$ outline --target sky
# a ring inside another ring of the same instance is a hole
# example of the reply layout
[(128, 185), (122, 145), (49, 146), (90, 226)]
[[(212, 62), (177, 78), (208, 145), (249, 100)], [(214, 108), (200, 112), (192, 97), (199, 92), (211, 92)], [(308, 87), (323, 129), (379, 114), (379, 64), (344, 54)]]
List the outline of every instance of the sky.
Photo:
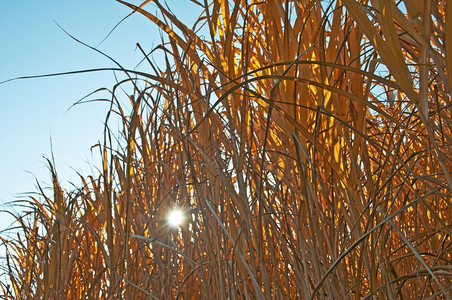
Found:
[[(80, 181), (76, 172), (86, 175), (92, 173), (92, 166), (96, 163), (97, 151), (89, 149), (102, 139), (103, 123), (109, 105), (104, 102), (93, 102), (70, 107), (86, 95), (102, 87), (111, 88), (115, 83), (114, 73), (109, 72), (92, 73), (10, 81), (0, 85), (0, 233), (13, 221), (4, 210), (11, 210), (7, 203), (26, 198), (29, 193), (36, 192), (36, 179), (44, 186), (50, 186), (50, 175), (45, 157), (51, 159), (53, 153), (59, 178), (64, 187), (70, 187), (69, 181), (79, 186)], [(40, 0), (0, 1), (0, 82), (18, 77), (99, 68), (116, 67), (112, 61), (75, 41), (64, 32), (57, 24), (76, 38), (92, 46), (97, 46), (121, 20), (131, 12), (129, 8), (113, 0)], [(134, 69), (144, 56), (135, 48), (138, 41), (145, 50), (150, 50), (160, 42), (160, 34), (156, 26), (140, 14), (135, 14), (120, 24), (98, 48), (119, 62), (126, 68)], [(190, 18), (196, 17), (189, 0), (167, 0), (177, 16), (190, 24)], [(155, 12), (155, 6), (148, 5), (147, 10)], [(100, 93), (96, 98), (109, 96)], [(129, 1), (137, 5), (141, 1)]]

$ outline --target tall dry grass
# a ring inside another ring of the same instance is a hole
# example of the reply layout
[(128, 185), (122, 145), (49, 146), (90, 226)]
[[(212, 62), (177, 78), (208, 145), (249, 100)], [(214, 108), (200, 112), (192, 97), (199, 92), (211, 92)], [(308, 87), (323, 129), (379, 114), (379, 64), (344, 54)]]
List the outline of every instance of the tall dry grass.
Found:
[[(147, 1), (138, 6), (118, 0), (160, 27), (165, 39), (155, 50), (163, 57), (159, 65), (142, 49), (148, 72), (140, 72), (116, 68), (125, 75), (111, 91), (111, 109), (107, 117), (103, 145), (98, 145), (104, 161), (97, 174), (81, 178), (81, 188), (63, 192), (52, 164), (53, 196), (43, 192), (25, 202), (28, 214), (16, 216), (21, 233), (12, 238), (3, 238), (9, 254), (3, 265), (10, 279), (2, 284), (4, 298), (87, 299), (103, 298), (152, 299), (434, 299), (452, 299), (452, 179), (452, 117), (450, 68), (452, 64), (452, 5), (443, 1), (382, 0), (364, 1), (261, 1), (191, 0), (205, 10), (192, 28), (186, 26), (159, 1)], [(186, 217), (180, 228), (169, 228), (165, 218), (172, 206), (182, 208)], [(119, 132), (106, 125), (114, 114), (123, 121)], [(134, 89), (125, 104), (122, 90)]]

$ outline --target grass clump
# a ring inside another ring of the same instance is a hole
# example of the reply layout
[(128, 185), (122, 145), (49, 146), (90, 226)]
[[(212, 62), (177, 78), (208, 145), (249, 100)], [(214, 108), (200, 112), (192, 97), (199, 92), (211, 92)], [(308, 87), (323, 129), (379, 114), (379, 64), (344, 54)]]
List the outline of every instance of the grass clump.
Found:
[[(81, 188), (63, 192), (52, 164), (53, 196), (43, 192), (27, 201), (28, 215), (16, 217), (21, 233), (14, 238), (3, 238), (9, 254), (4, 265), (10, 280), (2, 285), (4, 298), (64, 298), (191, 299), (199, 296), (209, 299), (369, 299), (452, 298), (451, 182), (452, 133), (451, 78), (449, 72), (452, 44), (445, 34), (451, 23), (452, 8), (443, 1), (256, 1), (192, 1), (204, 11), (191, 29), (157, 0), (158, 15), (146, 9), (149, 0), (138, 6), (118, 0), (160, 27), (165, 38), (153, 52), (160, 52), (163, 63), (157, 64), (143, 51), (149, 71), (141, 72), (117, 68), (125, 76), (111, 89), (111, 108), (106, 120), (104, 140), (99, 147), (104, 161), (97, 174), (81, 178)], [(185, 219), (179, 226), (171, 227), (166, 218), (173, 208), (179, 208)], [(118, 115), (123, 124), (117, 133), (108, 126), (111, 115)], [(133, 89), (133, 95), (123, 95), (121, 90)]]

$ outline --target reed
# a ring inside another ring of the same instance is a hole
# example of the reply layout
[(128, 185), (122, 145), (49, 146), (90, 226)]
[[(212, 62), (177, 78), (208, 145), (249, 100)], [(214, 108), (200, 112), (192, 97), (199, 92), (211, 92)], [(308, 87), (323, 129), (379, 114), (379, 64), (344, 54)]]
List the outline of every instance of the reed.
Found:
[[(193, 27), (188, 27), (158, 0), (150, 10), (146, 1), (139, 6), (120, 0), (133, 14), (141, 14), (159, 26), (164, 37), (157, 49), (163, 63), (156, 64), (141, 47), (149, 71), (141, 72), (117, 68), (125, 76), (111, 90), (111, 109), (106, 117), (103, 143), (97, 146), (104, 160), (97, 173), (81, 178), (80, 188), (63, 192), (50, 160), (49, 164), (53, 182), (53, 196), (41, 190), (24, 202), (27, 214), (17, 216), (20, 235), (2, 238), (9, 254), (3, 265), (10, 279), (1, 284), (4, 298), (87, 299), (196, 299), (452, 299), (452, 161), (452, 134), (451, 77), (448, 71), (452, 65), (452, 5), (444, 0), (300, 1), (191, 0), (204, 10)], [(166, 217), (175, 206), (186, 216), (180, 227), (170, 227)], [(107, 124), (115, 114), (123, 122), (118, 132)], [(133, 95), (123, 95), (126, 89), (133, 89)]]

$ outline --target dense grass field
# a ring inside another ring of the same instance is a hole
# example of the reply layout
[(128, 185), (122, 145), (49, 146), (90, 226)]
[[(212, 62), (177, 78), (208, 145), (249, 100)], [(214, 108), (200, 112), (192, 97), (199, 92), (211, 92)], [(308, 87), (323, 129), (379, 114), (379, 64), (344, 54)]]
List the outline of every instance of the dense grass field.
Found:
[[(130, 19), (140, 13), (160, 27), (163, 39), (155, 49), (141, 49), (147, 72), (123, 69), (120, 64), (104, 71), (114, 71), (122, 75), (115, 86), (109, 87), (111, 107), (105, 119), (103, 142), (96, 146), (104, 161), (90, 176), (80, 177), (80, 187), (64, 191), (49, 160), (54, 192), (48, 194), (43, 187), (26, 201), (17, 201), (22, 209), (16, 220), (19, 234), (1, 236), (9, 254), (1, 269), (9, 278), (0, 284), (2, 296), (8, 299), (412, 299), (452, 299), (452, 75), (447, 73), (452, 66), (452, 2), (424, 0), (323, 1), (307, 0), (191, 0), (203, 10), (195, 25), (188, 27), (160, 1), (146, 1), (139, 6), (117, 0), (130, 8)], [(167, 217), (176, 208), (183, 214), (182, 224), (170, 224)]]

